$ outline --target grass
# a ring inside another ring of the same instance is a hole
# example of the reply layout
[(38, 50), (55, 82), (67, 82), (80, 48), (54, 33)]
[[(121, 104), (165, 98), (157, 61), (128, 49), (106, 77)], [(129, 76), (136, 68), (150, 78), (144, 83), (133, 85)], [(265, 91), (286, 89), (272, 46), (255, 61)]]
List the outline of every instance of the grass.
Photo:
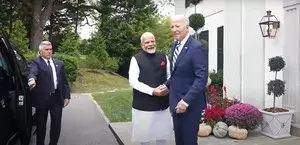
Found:
[[(95, 100), (101, 107), (105, 115), (109, 120), (111, 122), (124, 122), (131, 121), (131, 112), (132, 94), (132, 90), (130, 87), (127, 79), (115, 74), (102, 70), (97, 69), (91, 70), (92, 69), (79, 68), (79, 75), (76, 81), (72, 85), (72, 93), (91, 93)], [(115, 93), (110, 91), (115, 90)]]
[(101, 107), (105, 115), (109, 120), (111, 122), (124, 122), (131, 121), (131, 113), (132, 93), (132, 89), (128, 89), (126, 90), (119, 90), (115, 92), (97, 93), (92, 94), (95, 100)]
[(77, 78), (76, 82), (72, 83), (72, 93), (88, 93), (103, 92), (121, 88), (128, 88), (130, 87), (127, 79), (122, 77), (117, 74), (114, 74), (103, 70), (95, 69), (94, 70), (81, 68), (79, 70), (79, 75)]

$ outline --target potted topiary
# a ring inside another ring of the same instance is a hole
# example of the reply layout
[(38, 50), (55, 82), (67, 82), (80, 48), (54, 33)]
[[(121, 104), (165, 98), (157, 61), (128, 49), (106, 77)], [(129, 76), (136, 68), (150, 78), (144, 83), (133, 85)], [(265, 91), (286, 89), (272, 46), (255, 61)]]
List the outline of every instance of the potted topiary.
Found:
[(281, 56), (277, 56), (269, 59), (269, 63), (270, 71), (276, 72), (275, 73), (275, 79), (270, 81), (268, 84), (268, 89), (267, 94), (269, 95), (273, 94), (273, 107), (267, 108), (260, 110), (262, 112), (263, 118), (261, 129), (262, 134), (276, 139), (279, 138), (287, 137), (291, 136), (290, 133), (291, 123), (293, 112), (290, 110), (285, 109), (281, 108), (275, 106), (276, 97), (279, 97), (285, 94), (285, 82), (277, 78), (277, 73), (284, 68), (285, 64), (285, 62)]

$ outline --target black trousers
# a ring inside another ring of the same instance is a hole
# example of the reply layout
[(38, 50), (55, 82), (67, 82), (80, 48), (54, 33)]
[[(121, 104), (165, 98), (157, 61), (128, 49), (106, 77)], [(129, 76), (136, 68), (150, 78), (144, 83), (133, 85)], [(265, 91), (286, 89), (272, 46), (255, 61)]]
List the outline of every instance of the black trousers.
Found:
[(36, 145), (45, 145), (46, 127), (48, 115), (48, 112), (50, 112), (51, 121), (50, 128), (50, 141), (49, 145), (57, 145), (59, 138), (61, 130), (62, 111), (62, 107), (59, 102), (59, 97), (58, 92), (54, 93), (55, 94), (50, 95), (50, 99), (48, 105), (42, 108), (36, 108), (37, 130), (37, 136)]

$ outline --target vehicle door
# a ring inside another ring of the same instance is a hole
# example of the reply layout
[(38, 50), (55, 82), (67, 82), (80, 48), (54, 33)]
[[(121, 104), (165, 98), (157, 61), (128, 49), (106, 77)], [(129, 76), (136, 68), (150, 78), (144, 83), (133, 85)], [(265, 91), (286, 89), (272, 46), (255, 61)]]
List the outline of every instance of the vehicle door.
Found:
[(32, 113), (31, 100), (29, 88), (27, 84), (28, 80), (27, 78), (29, 71), (27, 62), (23, 55), (19, 52), (18, 48), (13, 44), (6, 38), (2, 36), (1, 40), (4, 44), (6, 49), (7, 55), (11, 63), (10, 65), (11, 65), (12, 72), (14, 72), (13, 77), (14, 86), (9, 92), (10, 104), (10, 108), (13, 112), (14, 116), (13, 116), (17, 125), (18, 134), (21, 140), (21, 144), (25, 145), (29, 143), (31, 136), (31, 132), (32, 124), (31, 126), (32, 118)]

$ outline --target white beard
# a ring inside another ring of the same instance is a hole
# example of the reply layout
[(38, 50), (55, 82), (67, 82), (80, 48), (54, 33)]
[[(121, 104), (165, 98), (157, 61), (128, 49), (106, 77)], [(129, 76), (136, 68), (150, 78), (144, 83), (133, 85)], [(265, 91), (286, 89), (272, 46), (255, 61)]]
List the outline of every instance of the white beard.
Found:
[(152, 54), (156, 52), (156, 48), (152, 48), (154, 49), (145, 49), (143, 50), (150, 54)]

